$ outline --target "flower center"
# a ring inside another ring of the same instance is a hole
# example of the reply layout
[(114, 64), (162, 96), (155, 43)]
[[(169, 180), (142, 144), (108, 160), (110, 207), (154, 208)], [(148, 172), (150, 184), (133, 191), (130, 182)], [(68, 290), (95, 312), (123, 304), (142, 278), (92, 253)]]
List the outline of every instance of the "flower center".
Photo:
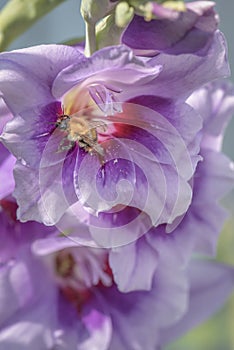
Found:
[(63, 113), (57, 117), (56, 127), (63, 132), (65, 135), (59, 146), (59, 151), (69, 150), (76, 144), (85, 151), (92, 155), (96, 153), (103, 164), (104, 150), (101, 144), (103, 138), (108, 135), (108, 129), (106, 117), (115, 113), (122, 112), (122, 106), (117, 100), (116, 95), (121, 90), (115, 90), (109, 86), (98, 84), (90, 84), (92, 85), (77, 86), (70, 90), (63, 98)]
[(106, 252), (101, 252), (98, 248), (98, 251), (87, 248), (73, 248), (60, 251), (55, 255), (54, 262), (54, 269), (57, 281), (60, 287), (62, 293), (77, 309), (80, 312), (84, 303), (91, 297), (94, 290), (94, 288), (104, 288), (111, 286), (113, 282), (113, 278), (111, 270), (108, 265)]
[(16, 211), (18, 206), (17, 205), (14, 201), (11, 201), (6, 199), (2, 199), (1, 201), (0, 199), (0, 212), (3, 211), (7, 217), (8, 221), (11, 223), (15, 223), (17, 219), (16, 216)]
[(75, 263), (74, 259), (71, 253), (65, 253), (65, 254), (62, 252), (56, 256), (55, 261), (55, 268), (56, 272), (59, 276), (63, 278), (67, 278), (72, 276)]

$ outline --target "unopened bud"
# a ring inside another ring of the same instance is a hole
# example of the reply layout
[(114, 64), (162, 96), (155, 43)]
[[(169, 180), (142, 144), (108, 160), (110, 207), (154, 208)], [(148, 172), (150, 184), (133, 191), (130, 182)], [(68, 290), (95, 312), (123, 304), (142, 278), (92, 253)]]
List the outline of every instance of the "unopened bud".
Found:
[(186, 11), (186, 7), (184, 1), (175, 0), (173, 1), (164, 1), (162, 5), (163, 7), (168, 9), (173, 10), (180, 12), (182, 12)]
[(133, 7), (129, 6), (129, 4), (128, 3), (124, 1), (125, 2), (120, 2), (117, 6), (115, 12), (115, 22), (118, 28), (125, 28), (129, 23), (132, 19), (134, 15), (134, 11)]
[(174, 20), (178, 18), (180, 13), (186, 10), (185, 5), (183, 1), (165, 1), (164, 3), (160, 4), (150, 1), (152, 2), (148, 2), (144, 7), (144, 9), (145, 15), (144, 13), (145, 20), (149, 21), (153, 18), (164, 19)]
[(139, 15), (144, 17), (146, 21), (151, 21), (149, 20), (157, 18), (160, 19), (167, 19), (174, 20), (179, 17), (180, 12), (183, 12), (187, 9), (183, 0), (156, 0), (152, 1), (136, 0), (129, 0), (130, 5), (134, 8), (135, 13)]

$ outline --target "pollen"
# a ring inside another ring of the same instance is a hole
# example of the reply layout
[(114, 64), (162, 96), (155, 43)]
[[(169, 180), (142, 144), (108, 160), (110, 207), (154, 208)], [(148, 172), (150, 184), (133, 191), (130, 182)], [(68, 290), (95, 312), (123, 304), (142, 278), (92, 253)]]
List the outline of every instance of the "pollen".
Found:
[(57, 275), (61, 277), (66, 278), (71, 277), (73, 274), (74, 267), (75, 265), (75, 261), (71, 253), (62, 251), (56, 256), (55, 261), (55, 270)]

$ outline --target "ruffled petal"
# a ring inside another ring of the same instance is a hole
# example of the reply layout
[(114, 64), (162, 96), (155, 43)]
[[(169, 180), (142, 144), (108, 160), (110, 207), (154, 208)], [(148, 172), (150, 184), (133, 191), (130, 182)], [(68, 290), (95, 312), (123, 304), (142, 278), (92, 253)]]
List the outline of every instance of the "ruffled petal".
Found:
[(204, 121), (203, 134), (202, 142), (201, 147), (215, 150), (220, 151), (222, 146), (223, 137), (225, 129), (234, 113), (234, 88), (232, 83), (227, 81), (222, 80), (218, 80), (207, 84), (203, 87), (194, 92), (188, 99), (187, 102), (200, 113)]
[(228, 158), (224, 155), (210, 150), (202, 151), (204, 159), (198, 165), (194, 179), (193, 188), (193, 200), (186, 214), (177, 220), (171, 225), (162, 225), (158, 228), (154, 229), (147, 235), (147, 239), (161, 256), (166, 256), (169, 258), (172, 254), (176, 256), (179, 264), (187, 263), (193, 251), (204, 254), (214, 255), (216, 250), (217, 240), (227, 215), (226, 211), (218, 203), (234, 185), (234, 169), (232, 164)]
[(225, 39), (222, 33), (216, 30), (211, 46), (204, 57), (188, 54), (182, 54), (177, 56), (166, 54), (160, 54), (150, 60), (150, 65), (163, 65), (163, 70), (157, 78), (157, 85), (156, 83), (153, 89), (151, 83), (147, 84), (144, 89), (145, 94), (160, 96), (166, 98), (186, 98), (195, 90), (204, 84), (215, 79), (229, 76), (230, 74), (229, 66), (227, 56), (227, 51)]
[(109, 312), (112, 317), (113, 327), (113, 335), (110, 348), (114, 350), (123, 349), (143, 349), (150, 350), (155, 349), (160, 345), (159, 340), (160, 329), (168, 326), (178, 321), (184, 313), (187, 305), (187, 284), (182, 272), (174, 266), (168, 265), (163, 265), (161, 270), (160, 266), (154, 279), (151, 290), (147, 292), (140, 292), (121, 293), (113, 288), (105, 291), (103, 295), (109, 307)]
[(95, 83), (110, 85), (121, 92), (117, 95), (122, 103), (123, 99), (121, 91), (127, 88), (134, 97), (134, 85), (138, 85), (141, 86), (155, 77), (157, 77), (161, 70), (161, 65), (148, 66), (143, 62), (145, 61), (135, 57), (130, 49), (124, 46), (117, 46), (115, 47), (107, 47), (96, 52), (89, 58), (84, 61), (81, 60), (69, 67), (61, 71), (57, 78), (55, 80), (53, 86), (53, 95), (59, 98), (65, 94), (69, 90), (76, 85), (84, 82), (85, 85), (91, 85)]
[[(131, 22), (125, 31), (122, 37), (122, 42), (136, 51), (140, 55), (150, 55), (162, 52), (177, 55), (186, 53), (190, 53), (202, 55), (206, 55), (206, 51), (202, 52), (210, 44), (214, 32), (217, 28), (218, 22), (218, 16), (213, 9), (215, 4), (214, 2), (208, 1), (195, 1), (185, 5), (187, 11), (179, 13), (175, 11), (172, 11), (157, 4), (153, 4), (153, 12), (155, 5), (160, 12), (154, 13), (158, 17), (162, 16), (162, 19), (153, 20), (147, 21), (142, 17), (136, 15)], [(135, 35), (140, 31), (141, 35)]]
[(6, 53), (2, 53), (0, 56), (1, 72), (0, 74), (1, 86), (0, 90), (4, 96), (4, 100), (10, 110), (14, 114), (19, 114), (31, 107), (35, 107), (39, 105), (49, 103), (54, 99), (51, 93), (51, 88), (53, 81), (59, 72), (64, 68), (68, 66), (77, 60), (85, 60), (84, 55), (79, 52), (76, 48), (60, 45), (41, 45)]

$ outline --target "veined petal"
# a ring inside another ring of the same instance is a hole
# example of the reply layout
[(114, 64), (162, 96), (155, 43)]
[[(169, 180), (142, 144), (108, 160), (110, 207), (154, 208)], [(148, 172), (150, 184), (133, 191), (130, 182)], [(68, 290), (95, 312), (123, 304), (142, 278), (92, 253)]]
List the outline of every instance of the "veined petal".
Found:
[(44, 103), (48, 103), (52, 101), (53, 97), (51, 93), (51, 87), (54, 80), (58, 73), (64, 68), (70, 65), (75, 60), (85, 60), (84, 56), (75, 48), (67, 46), (57, 45), (43, 45), (14, 51), (7, 53), (1, 53), (0, 58), (1, 70), (0, 74), (1, 86), (0, 90), (4, 96), (4, 100), (10, 110), (14, 114), (19, 114), (30, 107), (35, 107)]
[[(161, 70), (161, 65), (147, 65), (144, 61), (139, 58), (135, 57), (130, 49), (124, 46), (118, 46), (114, 47), (108, 47), (98, 51), (84, 61), (76, 63), (69, 67), (62, 70), (55, 80), (53, 86), (53, 95), (58, 99), (74, 86), (82, 83), (86, 85), (91, 85), (94, 83), (103, 83), (113, 85), (117, 89), (123, 90), (127, 86), (134, 97), (134, 84), (141, 85), (157, 77)], [(119, 95), (122, 102), (123, 100), (121, 93)]]

